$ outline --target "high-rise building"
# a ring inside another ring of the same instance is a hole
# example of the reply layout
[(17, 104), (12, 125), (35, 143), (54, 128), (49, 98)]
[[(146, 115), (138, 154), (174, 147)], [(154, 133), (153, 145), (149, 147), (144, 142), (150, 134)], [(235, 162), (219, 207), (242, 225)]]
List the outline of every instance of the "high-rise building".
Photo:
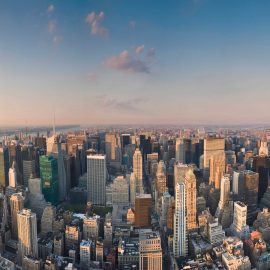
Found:
[(269, 154), (268, 144), (266, 135), (264, 135), (260, 143), (259, 154), (259, 156), (268, 156)]
[(41, 156), (40, 159), (40, 174), (42, 185), (42, 193), (43, 193), (46, 200), (46, 201), (50, 202), (54, 205), (58, 204), (59, 199), (58, 184), (58, 167), (57, 160), (52, 156)]
[(185, 195), (186, 201), (185, 206), (186, 204), (186, 213), (187, 227), (188, 231), (192, 230), (197, 228), (196, 216), (197, 212), (196, 205), (196, 178), (194, 174), (192, 169), (191, 168), (186, 172), (185, 177), (185, 186), (186, 190)]
[(160, 160), (158, 164), (158, 166), (156, 176), (156, 187), (158, 195), (159, 198), (166, 190), (166, 168), (163, 160)]
[(229, 175), (224, 175), (221, 180), (220, 197), (219, 206), (218, 204), (219, 209), (223, 209), (225, 205), (229, 200), (230, 192), (230, 180)]
[(34, 258), (38, 258), (38, 248), (37, 229), (37, 225), (36, 214), (32, 213), (30, 209), (23, 209), (17, 214), (18, 232), (18, 248), (19, 260), (21, 264), (23, 257), (26, 256), (30, 256)]
[(151, 226), (151, 222), (150, 218), (151, 218), (152, 199), (151, 194), (141, 194), (135, 197), (135, 226), (141, 228), (145, 227), (149, 227)]
[(186, 209), (186, 189), (185, 184), (182, 182), (176, 184), (175, 193), (175, 202), (174, 223), (174, 228), (173, 249), (173, 253), (175, 257), (179, 257), (186, 256), (187, 254), (188, 249), (187, 236), (187, 230)]
[(140, 254), (139, 269), (144, 270), (162, 270), (162, 255), (161, 238), (158, 232), (155, 232), (151, 230), (141, 230), (139, 234), (139, 252)]
[(9, 183), (8, 179), (9, 180), (8, 174), (9, 170), (9, 157), (8, 148), (1, 146), (0, 149), (0, 186), (5, 187), (6, 185), (7, 187)]
[(88, 201), (90, 201), (95, 205), (106, 205), (106, 180), (107, 176), (106, 161), (106, 156), (104, 155), (91, 155), (87, 156), (87, 183)]
[(143, 182), (142, 184), (143, 178), (143, 163), (141, 151), (137, 147), (133, 156), (133, 172), (136, 179), (136, 189), (137, 193), (143, 193)]
[(24, 205), (24, 199), (21, 193), (16, 193), (12, 195), (11, 194), (10, 200), (11, 218), (12, 231), (12, 235), (11, 235), (14, 240), (17, 240), (18, 238), (18, 229), (17, 216), (18, 212), (19, 212), (23, 209)]
[(216, 154), (223, 154), (224, 152), (225, 146), (225, 142), (224, 138), (209, 137), (204, 139), (204, 147), (203, 164), (204, 174), (205, 178), (209, 177), (210, 169), (210, 162), (211, 156), (215, 155)]
[(129, 185), (126, 178), (123, 176), (119, 176), (115, 178), (111, 186), (112, 188), (112, 204), (114, 204), (119, 205), (117, 204), (128, 205), (129, 203)]
[(249, 234), (249, 228), (247, 225), (247, 204), (246, 206), (243, 202), (237, 201), (238, 202), (234, 202), (234, 210), (233, 223), (231, 226), (232, 229), (235, 234), (236, 235), (242, 239), (247, 239)]
[(131, 206), (134, 207), (135, 205), (136, 189), (136, 179), (134, 174), (133, 171), (130, 175), (130, 201)]
[(270, 159), (269, 157), (265, 155), (266, 156), (260, 155), (262, 156), (255, 156), (253, 159), (253, 171), (259, 174), (259, 178), (258, 195), (258, 203), (259, 203), (267, 189), (269, 183), (270, 165)]
[(17, 184), (17, 173), (14, 165), (14, 161), (13, 164), (11, 168), (9, 170), (9, 186), (15, 188)]
[(121, 144), (120, 141), (120, 137), (115, 133), (106, 133), (105, 138), (105, 146), (106, 156), (109, 162), (110, 161), (120, 161), (121, 151), (121, 147), (120, 149)]
[(56, 208), (52, 205), (49, 202), (48, 204), (45, 208), (43, 212), (43, 214), (41, 220), (41, 233), (45, 235), (50, 232), (53, 232), (53, 222), (56, 216)]
[(77, 252), (79, 249), (79, 244), (81, 240), (81, 234), (80, 227), (76, 224), (69, 224), (71, 225), (66, 225), (65, 234), (65, 244), (66, 252), (69, 252), (69, 250), (73, 250), (74, 248)]
[(24, 187), (28, 187), (28, 182), (30, 178), (31, 175), (36, 175), (36, 169), (35, 169), (36, 167), (35, 160), (23, 160), (23, 183)]
[(225, 153), (224, 151), (221, 153), (213, 154), (210, 158), (210, 174), (209, 183), (210, 185), (214, 185), (215, 189), (220, 189), (220, 183), (221, 179), (225, 172), (226, 167), (225, 160)]
[(178, 138), (176, 139), (175, 150), (175, 158), (176, 162), (185, 164), (185, 148), (184, 139), (180, 138)]

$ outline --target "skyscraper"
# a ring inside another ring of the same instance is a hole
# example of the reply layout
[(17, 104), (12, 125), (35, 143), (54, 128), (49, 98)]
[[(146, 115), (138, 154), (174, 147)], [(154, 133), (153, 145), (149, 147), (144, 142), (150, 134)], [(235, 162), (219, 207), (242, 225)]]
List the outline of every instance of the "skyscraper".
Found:
[(175, 158), (176, 162), (183, 163), (184, 165), (185, 161), (185, 148), (184, 139), (180, 138), (178, 138), (176, 139), (175, 150)]
[(186, 209), (186, 189), (185, 184), (182, 182), (176, 184), (175, 193), (175, 202), (174, 223), (174, 228), (173, 249), (173, 253), (176, 258), (179, 257), (186, 256), (187, 254), (188, 249), (187, 236), (187, 230)]
[(221, 182), (220, 194), (219, 209), (223, 209), (226, 203), (228, 202), (230, 193), (230, 180), (228, 175), (224, 175), (226, 176), (222, 177)]
[(269, 155), (268, 144), (266, 135), (264, 135), (260, 143), (259, 154), (259, 156), (267, 156)]
[(50, 202), (55, 205), (57, 204), (59, 200), (58, 183), (58, 167), (57, 160), (52, 156), (41, 156), (40, 159), (40, 174), (42, 185), (42, 193), (43, 193), (46, 200), (46, 201)]
[(28, 187), (28, 182), (30, 178), (31, 175), (35, 175), (35, 169), (36, 163), (35, 165), (35, 160), (23, 160), (23, 183), (25, 187)]
[(135, 197), (135, 226), (138, 227), (142, 228), (151, 226), (151, 215), (152, 199), (151, 194), (141, 194)]
[(186, 211), (187, 223), (187, 227), (188, 231), (197, 228), (196, 215), (196, 210), (197, 212), (196, 205), (196, 178), (194, 174), (192, 169), (191, 168), (186, 172), (185, 177), (185, 182), (186, 194), (185, 192), (186, 200)]
[(5, 187), (6, 185), (7, 187), (9, 183), (8, 179), (9, 165), (9, 156), (8, 149), (5, 147), (1, 146), (0, 149), (0, 186)]
[(139, 193), (143, 193), (143, 182), (142, 184), (143, 178), (143, 163), (141, 151), (137, 147), (133, 156), (133, 172), (136, 179), (136, 192)]
[(12, 166), (9, 170), (9, 186), (10, 186), (15, 188), (17, 184), (17, 173), (14, 165), (14, 161), (12, 165)]
[(87, 157), (87, 183), (88, 201), (90, 201), (95, 205), (105, 205), (106, 203), (106, 177), (107, 173), (106, 164), (106, 156), (104, 155), (90, 155), (88, 156)]
[(225, 165), (226, 167), (225, 160), (225, 153), (223, 150), (223, 152), (215, 154), (210, 157), (210, 174), (209, 183), (210, 185), (214, 185), (215, 189), (220, 189), (220, 183), (221, 179), (225, 172)]
[(24, 199), (21, 193), (16, 193), (12, 195), (11, 194), (10, 201), (11, 216), (12, 226), (12, 238), (15, 240), (19, 239), (18, 238), (18, 231), (17, 216), (18, 212), (19, 212), (23, 209), (24, 205)]
[(32, 211), (28, 209), (24, 209), (17, 214), (18, 230), (18, 250), (20, 262), (22, 262), (23, 257), (26, 256), (32, 256), (30, 257), (38, 258), (38, 250), (37, 229), (37, 225), (36, 214), (31, 212)]
[(204, 177), (207, 178), (209, 177), (210, 161), (211, 156), (215, 155), (216, 154), (220, 154), (224, 153), (225, 146), (225, 142), (224, 138), (209, 137), (204, 139), (204, 154), (203, 161)]

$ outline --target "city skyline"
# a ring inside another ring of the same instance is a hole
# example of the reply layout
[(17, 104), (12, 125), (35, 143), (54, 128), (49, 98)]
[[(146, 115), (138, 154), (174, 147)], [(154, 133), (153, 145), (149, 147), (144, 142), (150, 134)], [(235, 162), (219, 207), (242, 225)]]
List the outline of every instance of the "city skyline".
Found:
[[(38, 3), (34, 0), (26, 1), (13, 0), (0, 2), (0, 94), (2, 98), (2, 104), (0, 108), (0, 126), (10, 126), (51, 125), (55, 111), (57, 125), (75, 124), (86, 125), (130, 124), (171, 124), (180, 125), (193, 124), (226, 125), (230, 124), (243, 125), (252, 123), (269, 124), (266, 108), (270, 94), (266, 86), (270, 83), (267, 73), (270, 69), (268, 47), (270, 41), (268, 12), (270, 5), (269, 1), (224, 1), (202, 0), (170, 1), (170, 4), (160, 1), (79, 1), (42, 1)], [(252, 113), (247, 113), (247, 109), (252, 109)]]

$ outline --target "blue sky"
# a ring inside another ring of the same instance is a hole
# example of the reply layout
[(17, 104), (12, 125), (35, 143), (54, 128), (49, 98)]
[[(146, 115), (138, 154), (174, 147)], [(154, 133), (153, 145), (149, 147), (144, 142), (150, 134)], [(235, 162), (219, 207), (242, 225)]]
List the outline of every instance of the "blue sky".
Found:
[(0, 118), (0, 125), (22, 125), (51, 124), (54, 110), (57, 124), (101, 124), (122, 123), (129, 124), (149, 123), (166, 124), (232, 124), (269, 123), (268, 102), (270, 95), (269, 87), (270, 55), (270, 1), (232, 0), (181, 0), (176, 1), (108, 0), (58, 0), (54, 1), (18, 0), (1, 0), (0, 5), (0, 93), (1, 97)]

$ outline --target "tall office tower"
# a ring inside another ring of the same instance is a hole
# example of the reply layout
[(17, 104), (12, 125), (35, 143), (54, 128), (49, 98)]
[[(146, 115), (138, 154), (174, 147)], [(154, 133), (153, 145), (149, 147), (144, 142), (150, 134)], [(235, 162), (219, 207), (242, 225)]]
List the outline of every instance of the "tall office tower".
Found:
[(9, 181), (8, 171), (9, 173), (9, 157), (8, 148), (1, 146), (0, 149), (0, 186), (5, 187), (6, 185), (7, 187), (9, 183), (8, 179)]
[(49, 203), (48, 204), (45, 208), (42, 215), (41, 222), (41, 233), (45, 235), (50, 232), (53, 232), (53, 222), (56, 216), (56, 210), (55, 206), (54, 206)]
[(234, 202), (234, 212), (233, 223), (231, 226), (232, 231), (233, 229), (234, 234), (241, 238), (242, 239), (247, 239), (249, 234), (249, 226), (247, 226), (247, 204), (246, 206), (243, 202), (237, 201), (238, 202)]
[(61, 148), (61, 144), (59, 143), (57, 143), (57, 155), (58, 173), (58, 181), (59, 199), (60, 201), (64, 201), (67, 197), (68, 192), (67, 187), (69, 186), (67, 182), (67, 172), (66, 170), (64, 156), (63, 151)]
[(137, 148), (133, 156), (133, 172), (135, 176), (136, 180), (136, 192), (139, 193), (143, 193), (143, 163), (141, 151)]
[(18, 231), (17, 216), (18, 212), (19, 212), (23, 209), (24, 205), (24, 199), (21, 193), (16, 193), (12, 195), (11, 194), (10, 201), (11, 219), (11, 223), (12, 229), (11, 233), (12, 239), (17, 240), (18, 238)]
[(253, 159), (253, 171), (259, 174), (259, 178), (258, 197), (258, 203), (259, 203), (267, 189), (269, 181), (270, 167), (270, 158), (267, 156), (255, 156)]
[(59, 200), (58, 183), (58, 167), (57, 160), (52, 156), (41, 156), (40, 159), (40, 174), (42, 185), (42, 193), (43, 193), (46, 200), (46, 201), (50, 202), (54, 205), (58, 205), (57, 204)]
[(177, 183), (181, 183), (185, 181), (185, 175), (187, 171), (188, 171), (190, 167), (191, 168), (189, 165), (183, 164), (179, 164), (179, 163), (174, 165), (174, 179), (175, 187)]
[(135, 205), (136, 189), (136, 181), (135, 174), (132, 172), (130, 175), (130, 203), (133, 208)]
[(57, 135), (53, 134), (55, 135), (50, 136), (52, 137), (47, 138), (47, 153), (45, 154), (50, 155), (53, 153), (57, 153), (58, 149), (57, 143), (58, 145), (58, 139)]
[(166, 168), (164, 163), (163, 160), (160, 160), (158, 164), (158, 166), (156, 176), (156, 187), (158, 195), (158, 197), (162, 196), (162, 195), (166, 190)]
[(171, 206), (172, 202), (172, 198), (168, 191), (167, 190), (163, 193), (162, 198), (161, 209), (160, 226), (162, 227), (166, 227), (167, 225), (168, 210)]
[(9, 152), (9, 161), (12, 165), (15, 160), (17, 167), (17, 176), (18, 184), (22, 185), (22, 159), (21, 150), (21, 146), (17, 144), (13, 144), (13, 143), (8, 146)]
[(175, 158), (176, 162), (182, 163), (185, 164), (185, 148), (184, 139), (180, 138), (178, 138), (176, 139), (175, 150)]
[(210, 157), (210, 172), (209, 185), (214, 185), (215, 189), (220, 189), (220, 183), (221, 179), (225, 172), (226, 165), (225, 164), (225, 152), (221, 153), (215, 154)]
[(140, 228), (149, 227), (151, 226), (151, 217), (152, 199), (151, 194), (141, 194), (135, 197), (135, 226)]
[(36, 147), (40, 148), (41, 149), (46, 150), (47, 148), (46, 142), (46, 138), (45, 137), (41, 137), (37, 136), (36, 138), (35, 136), (35, 143), (34, 143)]
[(162, 270), (162, 255), (161, 238), (158, 232), (157, 232), (150, 230), (141, 230), (139, 234), (139, 258), (140, 256), (139, 265), (139, 269), (144, 270)]
[(17, 173), (14, 165), (14, 161), (12, 165), (12, 166), (9, 170), (9, 186), (10, 186), (15, 188), (17, 184)]
[(28, 182), (30, 178), (31, 175), (36, 175), (36, 165), (35, 160), (23, 160), (23, 183), (24, 187), (28, 187)]
[(36, 214), (30, 211), (32, 210), (29, 209), (23, 209), (17, 214), (18, 230), (18, 250), (19, 260), (21, 264), (24, 256), (30, 256), (34, 258), (38, 258), (38, 248), (37, 229), (37, 225)]
[(196, 207), (196, 178), (194, 174), (192, 169), (191, 168), (186, 172), (185, 177), (185, 186), (186, 190), (185, 194), (186, 198), (186, 204), (185, 202), (186, 208), (186, 213), (187, 227), (188, 231), (192, 230), (197, 228), (196, 215), (197, 210)]
[(267, 156), (269, 155), (268, 144), (266, 135), (264, 135), (260, 143), (259, 154), (259, 156)]
[(121, 136), (122, 148), (126, 147), (125, 146), (130, 144), (131, 143), (131, 139), (130, 136), (131, 138), (130, 134), (122, 134)]
[(257, 215), (257, 210), (258, 194), (259, 178), (259, 174), (252, 171), (244, 171), (244, 187), (240, 190), (243, 192), (242, 195), (243, 200), (242, 200), (247, 206), (247, 220), (248, 224), (252, 224), (255, 219)]
[(116, 177), (111, 185), (112, 189), (112, 204), (120, 205), (119, 204), (125, 205), (129, 205), (129, 185), (126, 178), (123, 176), (119, 176), (117, 177)]
[(83, 269), (89, 269), (91, 260), (91, 251), (92, 241), (90, 240), (82, 240), (80, 244), (80, 265), (82, 268)]
[(218, 154), (223, 154), (224, 152), (225, 146), (225, 142), (224, 138), (221, 138), (209, 137), (204, 139), (204, 149), (203, 162), (204, 176), (206, 180), (209, 176), (210, 170), (210, 160), (211, 156)]
[(249, 170), (244, 170), (242, 171), (234, 172), (233, 177), (233, 191), (234, 193), (240, 201), (244, 202), (247, 206), (247, 218), (248, 224), (252, 224), (257, 214), (258, 191), (259, 183), (259, 174)]
[(121, 145), (119, 136), (115, 133), (106, 133), (105, 138), (105, 146), (106, 156), (109, 162), (110, 161), (120, 161), (120, 147)]
[(173, 249), (173, 253), (176, 258), (184, 256), (186, 256), (188, 251), (187, 232), (186, 208), (186, 189), (185, 185), (182, 181), (181, 183), (177, 183), (175, 189), (175, 202), (174, 223), (174, 228)]
[(95, 205), (106, 205), (106, 177), (107, 173), (106, 164), (106, 156), (104, 155), (91, 155), (87, 156), (87, 183), (88, 201), (90, 201)]
[(220, 199), (218, 207), (220, 210), (223, 209), (224, 209), (225, 205), (229, 200), (230, 192), (230, 180), (229, 175), (226, 175), (222, 177), (221, 182), (220, 195)]

